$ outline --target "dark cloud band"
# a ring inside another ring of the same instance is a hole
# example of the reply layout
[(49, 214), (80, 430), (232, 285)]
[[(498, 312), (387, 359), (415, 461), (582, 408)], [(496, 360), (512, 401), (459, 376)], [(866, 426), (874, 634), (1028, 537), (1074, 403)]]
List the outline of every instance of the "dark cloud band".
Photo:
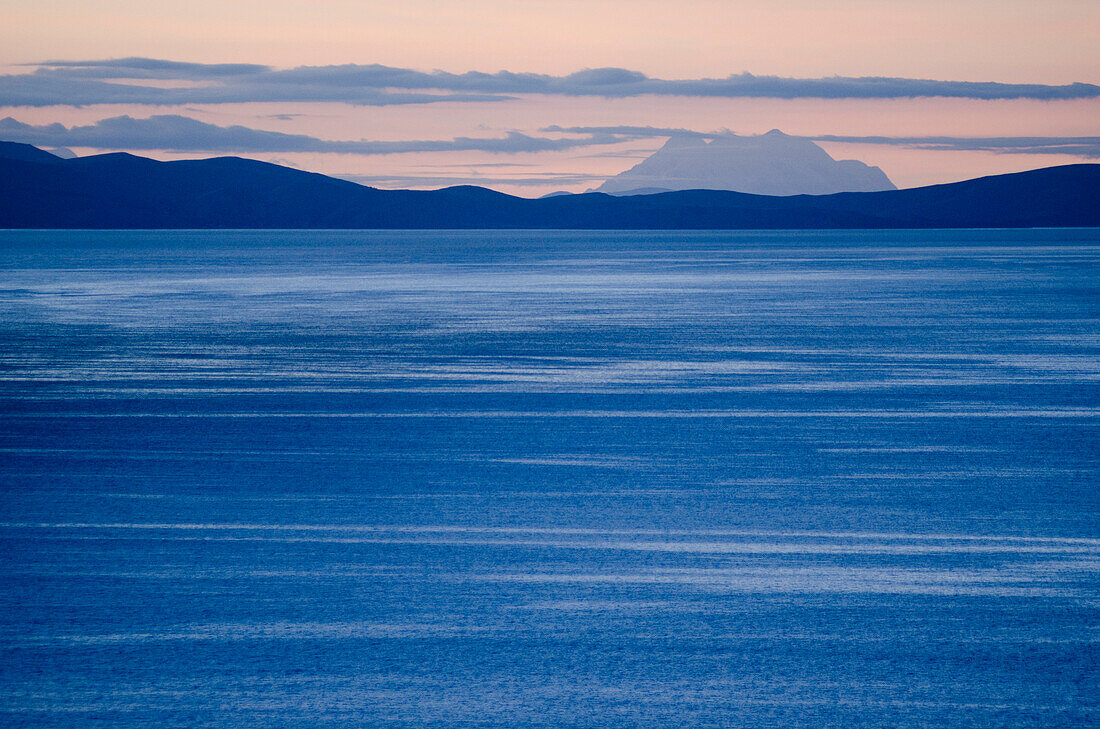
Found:
[[(1091, 158), (1100, 158), (1100, 136), (1041, 137), (1037, 136), (1017, 137), (975, 137), (929, 136), (914, 137), (817, 135), (801, 137), (810, 141), (891, 146), (917, 149), (947, 151), (987, 151), (1010, 154), (1061, 154)], [(726, 130), (703, 132), (681, 128), (666, 128), (647, 126), (565, 126), (551, 125), (540, 131), (572, 134), (611, 135), (625, 138), (664, 138), (673, 136), (694, 137), (709, 139), (730, 133)]]
[[(474, 71), (458, 74), (440, 71), (429, 72), (378, 65), (303, 66), (286, 70), (251, 64), (199, 64), (140, 58), (108, 60), (42, 62), (30, 73), (0, 76), (0, 106), (119, 104), (169, 105), (262, 102), (338, 102), (367, 105), (505, 101), (526, 94), (618, 98), (648, 95), (729, 98), (893, 99), (897, 98), (940, 97), (992, 100), (1017, 99), (1063, 100), (1100, 97), (1100, 86), (1084, 83), (1056, 85), (871, 77), (832, 77), (808, 79), (737, 74), (722, 78), (678, 79), (653, 78), (634, 70), (615, 68), (588, 69), (564, 76), (504, 71), (488, 73)], [(191, 86), (169, 88), (134, 82), (143, 80), (193, 81)]]
[[(178, 115), (157, 115), (142, 119), (125, 116), (106, 118), (91, 125), (66, 127), (60, 124), (34, 126), (9, 118), (0, 119), (0, 139), (46, 147), (78, 147), (108, 150), (154, 150), (175, 152), (250, 153), (332, 153), (374, 155), (425, 152), (480, 152), (505, 154), (560, 151), (671, 136), (691, 136), (710, 139), (729, 133), (725, 130), (709, 132), (647, 126), (547, 126), (539, 131), (558, 136), (535, 136), (512, 131), (502, 137), (459, 137), (437, 140), (371, 141), (326, 140), (306, 135), (288, 134), (236, 125), (223, 127)], [(803, 137), (818, 142), (882, 145), (931, 150), (960, 151), (988, 151), (1013, 154), (1059, 154), (1100, 159), (1100, 137), (988, 137), (982, 138), (937, 136), (919, 137), (820, 135)]]
[(340, 175), (341, 178), (369, 186), (440, 187), (462, 185), (497, 186), (507, 185), (522, 187), (565, 187), (582, 184), (600, 183), (606, 179), (607, 175), (596, 175), (580, 173), (548, 173), (539, 175), (495, 176), (471, 175), (464, 176), (392, 175)]
[(989, 137), (985, 138), (932, 136), (923, 137), (846, 136), (825, 135), (809, 138), (815, 141), (896, 146), (918, 149), (948, 151), (986, 151), (1016, 154), (1061, 154), (1100, 159), (1100, 137), (1095, 136), (1079, 137)]
[(10, 117), (0, 120), (0, 139), (46, 147), (83, 147), (112, 150), (157, 150), (173, 152), (289, 153), (296, 152), (335, 153), (370, 155), (423, 152), (476, 151), (494, 153), (511, 153), (557, 151), (620, 142), (622, 138), (609, 134), (592, 134), (575, 137), (541, 137), (512, 132), (503, 137), (458, 137), (447, 140), (371, 141), (332, 141), (305, 135), (288, 134), (237, 126), (222, 127), (177, 115), (158, 115), (143, 119), (121, 116), (104, 119), (91, 125), (67, 127), (60, 124), (35, 126), (22, 123)]

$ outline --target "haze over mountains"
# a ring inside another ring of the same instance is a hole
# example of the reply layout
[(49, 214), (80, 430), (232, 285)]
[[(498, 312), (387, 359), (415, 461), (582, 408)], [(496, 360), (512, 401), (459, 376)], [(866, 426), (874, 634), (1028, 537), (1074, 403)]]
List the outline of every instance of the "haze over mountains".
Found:
[(124, 153), (65, 159), (28, 145), (0, 142), (0, 228), (90, 228), (97, 229), (170, 228), (356, 228), (685, 229), (938, 228), (1100, 226), (1100, 164), (1069, 165), (914, 189), (820, 195), (768, 196), (716, 190), (693, 190), (623, 196), (594, 193), (535, 199), (519, 198), (483, 188), (464, 186), (432, 191), (384, 190), (264, 162), (233, 157), (163, 162)]
[(765, 134), (756, 136), (720, 135), (709, 142), (697, 136), (673, 136), (654, 154), (634, 167), (604, 182), (596, 191), (614, 194), (702, 189), (727, 190), (763, 195), (828, 194), (853, 191), (867, 192), (897, 189), (882, 170), (855, 160), (836, 160), (812, 141), (787, 135), (776, 129)]

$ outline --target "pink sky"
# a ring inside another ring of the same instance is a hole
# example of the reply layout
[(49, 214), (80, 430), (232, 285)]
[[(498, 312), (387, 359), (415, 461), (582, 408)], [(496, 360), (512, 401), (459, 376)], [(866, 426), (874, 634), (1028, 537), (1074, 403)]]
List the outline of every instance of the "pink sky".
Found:
[[(34, 69), (17, 65), (53, 59), (88, 60), (136, 56), (205, 63), (258, 63), (283, 68), (310, 65), (375, 63), (425, 71), (508, 71), (565, 75), (585, 68), (622, 67), (666, 79), (722, 78), (737, 73), (815, 78), (837, 75), (1038, 84), (1100, 83), (1100, 4), (1092, 0), (1023, 1), (859, 0), (829, 3), (805, 0), (657, 2), (653, 0), (532, 0), (528, 2), (411, 0), (401, 2), (248, 0), (141, 3), (116, 0), (8, 0), (0, 10), (0, 72), (20, 75)], [(330, 102), (200, 104), (174, 107), (119, 104), (86, 106), (5, 106), (0, 113), (27, 124), (87, 124), (118, 115), (177, 114), (220, 126), (233, 125), (338, 140), (395, 140), (501, 136), (512, 130), (536, 136), (542, 127), (636, 125), (758, 133), (777, 127), (790, 134), (862, 136), (1100, 136), (1100, 99), (987, 101), (968, 99), (781, 99), (650, 96), (612, 98), (531, 94), (507, 102), (422, 104), (369, 107)], [(385, 155), (249, 152), (245, 156), (285, 162), (326, 173), (404, 179), (386, 186), (414, 186), (417, 178), (492, 178), (492, 188), (534, 196), (554, 189), (582, 190), (629, 166), (661, 140), (647, 139), (621, 144), (541, 153), (427, 152)], [(1066, 155), (939, 152), (863, 144), (823, 145), (838, 158), (856, 158), (882, 167), (900, 187), (1086, 160)], [(507, 179), (546, 179), (546, 185), (508, 184)], [(165, 159), (186, 155), (144, 149), (141, 153)], [(571, 184), (556, 184), (555, 174), (579, 176)]]

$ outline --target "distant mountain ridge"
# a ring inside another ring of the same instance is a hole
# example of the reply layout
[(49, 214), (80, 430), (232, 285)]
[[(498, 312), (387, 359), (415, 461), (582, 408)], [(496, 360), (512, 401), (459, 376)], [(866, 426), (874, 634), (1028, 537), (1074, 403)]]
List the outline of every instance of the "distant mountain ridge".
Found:
[(709, 142), (697, 136), (673, 136), (650, 157), (599, 186), (595, 191), (613, 194), (636, 194), (658, 190), (717, 189), (764, 195), (832, 194), (837, 192), (895, 190), (895, 186), (881, 169), (856, 160), (835, 160), (821, 147), (809, 140), (787, 135), (777, 129), (758, 136), (719, 135)]
[(0, 142), (0, 228), (87, 228), (110, 229), (159, 228), (354, 228), (743, 229), (1027, 227), (1100, 226), (1100, 164), (1076, 164), (906, 190), (778, 197), (709, 190), (694, 190), (622, 197), (598, 193), (525, 199), (469, 185), (432, 191), (384, 190), (272, 164), (232, 157), (162, 162), (120, 152), (65, 160), (27, 145)]

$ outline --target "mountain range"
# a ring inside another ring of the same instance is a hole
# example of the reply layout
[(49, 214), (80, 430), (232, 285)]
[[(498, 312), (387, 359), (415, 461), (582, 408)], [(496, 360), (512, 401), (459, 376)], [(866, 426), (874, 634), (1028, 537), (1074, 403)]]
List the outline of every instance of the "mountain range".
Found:
[(729, 190), (762, 195), (828, 194), (851, 191), (879, 191), (897, 189), (883, 171), (856, 160), (835, 160), (823, 149), (812, 141), (787, 135), (777, 129), (758, 136), (718, 135), (709, 142), (697, 136), (673, 136), (655, 153), (630, 169), (604, 182), (594, 191), (614, 194), (699, 189)]
[(479, 228), (672, 229), (911, 228), (1100, 226), (1100, 164), (1075, 164), (912, 189), (820, 195), (768, 196), (726, 191), (693, 190), (626, 196), (592, 193), (535, 199), (519, 198), (479, 187), (463, 186), (431, 191), (383, 190), (269, 163), (232, 157), (162, 162), (121, 152), (66, 160), (28, 145), (0, 141), (0, 228)]

